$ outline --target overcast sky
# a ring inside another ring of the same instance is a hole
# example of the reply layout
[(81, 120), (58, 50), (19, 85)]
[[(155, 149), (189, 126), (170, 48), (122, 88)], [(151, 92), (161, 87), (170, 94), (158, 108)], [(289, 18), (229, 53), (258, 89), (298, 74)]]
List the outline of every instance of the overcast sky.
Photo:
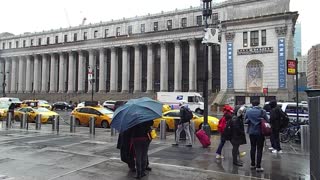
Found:
[[(61, 27), (76, 26), (81, 24), (83, 17), (87, 17), (87, 23), (96, 23), (102, 21), (108, 21), (112, 19), (119, 19), (125, 17), (133, 17), (137, 15), (146, 15), (149, 13), (158, 13), (162, 11), (170, 11), (177, 8), (182, 9), (200, 5), (200, 0), (119, 0), (115, 1), (107, 0), (39, 0), (3, 0), (0, 4), (1, 5), (0, 16), (0, 32), (10, 32), (17, 35), (26, 32), (36, 32), (53, 29), (57, 29)], [(298, 20), (302, 25), (302, 53), (305, 55), (311, 46), (320, 43), (320, 31), (319, 14), (320, 0), (291, 0), (291, 11), (299, 11), (300, 16)], [(219, 2), (225, 0), (213, 0), (213, 2)]]

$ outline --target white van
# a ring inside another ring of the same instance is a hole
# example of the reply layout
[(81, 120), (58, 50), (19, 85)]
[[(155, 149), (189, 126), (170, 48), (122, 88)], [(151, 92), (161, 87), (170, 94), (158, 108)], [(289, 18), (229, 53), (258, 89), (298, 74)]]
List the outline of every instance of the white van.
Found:
[(184, 102), (188, 104), (188, 107), (193, 111), (202, 114), (204, 109), (204, 100), (202, 96), (198, 93), (194, 92), (157, 92), (157, 100), (165, 104), (172, 105), (170, 106), (174, 108), (172, 109), (176, 109), (178, 106), (180, 102)]

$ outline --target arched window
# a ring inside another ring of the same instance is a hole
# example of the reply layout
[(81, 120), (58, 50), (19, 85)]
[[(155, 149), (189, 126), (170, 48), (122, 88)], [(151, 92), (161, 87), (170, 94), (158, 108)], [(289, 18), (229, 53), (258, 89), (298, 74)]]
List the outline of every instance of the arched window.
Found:
[(247, 89), (250, 91), (261, 91), (263, 86), (263, 65), (261, 61), (257, 60), (251, 60), (247, 65)]

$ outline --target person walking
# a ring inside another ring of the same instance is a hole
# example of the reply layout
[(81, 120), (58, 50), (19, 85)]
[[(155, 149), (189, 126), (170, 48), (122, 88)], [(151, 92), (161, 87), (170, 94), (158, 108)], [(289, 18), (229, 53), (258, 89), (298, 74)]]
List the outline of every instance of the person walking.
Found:
[(174, 146), (178, 146), (179, 144), (180, 139), (180, 135), (182, 131), (183, 130), (184, 130), (189, 140), (189, 143), (185, 146), (190, 147), (192, 147), (192, 139), (190, 131), (190, 121), (193, 117), (193, 115), (191, 111), (188, 107), (187, 104), (180, 103), (180, 120), (178, 123), (178, 127), (176, 131), (176, 140), (175, 138), (176, 143), (172, 145)]
[(9, 100), (10, 104), (8, 108), (7, 117), (8, 119), (9, 117), (9, 113), (11, 115), (10, 124), (8, 124), (8, 127), (10, 127), (15, 123), (14, 112), (15, 106), (15, 102), (14, 104), (10, 98)]
[(246, 121), (248, 124), (248, 133), (250, 138), (251, 150), (250, 148), (251, 164), (251, 169), (256, 169), (257, 172), (261, 172), (264, 170), (261, 166), (262, 155), (264, 144), (265, 138), (262, 134), (261, 129), (261, 122), (262, 118), (266, 120), (266, 121), (270, 121), (269, 120), (266, 114), (265, 110), (259, 107), (259, 102), (255, 99), (252, 103), (253, 107), (247, 110), (245, 116)]
[(272, 133), (270, 138), (272, 146), (272, 153), (283, 153), (281, 148), (280, 145), (280, 141), (279, 137), (281, 128), (280, 115), (281, 117), (280, 111), (282, 111), (277, 105), (277, 101), (275, 100), (271, 100), (269, 104), (271, 108), (270, 113), (270, 121), (271, 125)]
[(132, 141), (134, 149), (135, 155), (136, 174), (135, 178), (139, 179), (145, 176), (145, 171), (147, 167), (148, 163), (148, 148), (151, 140), (149, 138), (148, 134), (151, 130), (151, 126), (153, 125), (153, 121), (148, 121), (139, 124), (133, 127), (132, 128)]
[(243, 166), (243, 163), (239, 161), (238, 160), (238, 156), (240, 159), (240, 155), (239, 150), (240, 145), (246, 144), (246, 139), (245, 134), (244, 125), (245, 107), (243, 106), (238, 106), (235, 108), (235, 112), (236, 112), (231, 121), (231, 132), (232, 132), (230, 141), (233, 147), (232, 152), (233, 160), (233, 164), (237, 166)]
[(223, 158), (225, 157), (221, 154), (222, 152), (223, 147), (226, 141), (224, 137), (223, 138), (223, 133), (226, 126), (227, 121), (226, 118), (227, 113), (228, 115), (232, 115), (233, 113), (233, 108), (229, 105), (225, 105), (223, 109), (223, 113), (224, 113), (223, 117), (219, 120), (218, 129), (219, 134), (220, 132), (220, 142), (218, 148), (216, 152), (216, 158), (218, 159)]

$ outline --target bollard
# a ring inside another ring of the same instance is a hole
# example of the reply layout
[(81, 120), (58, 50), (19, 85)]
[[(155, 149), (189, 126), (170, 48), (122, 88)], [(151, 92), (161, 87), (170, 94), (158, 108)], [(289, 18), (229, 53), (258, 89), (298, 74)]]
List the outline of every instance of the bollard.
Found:
[(193, 145), (195, 141), (195, 123), (192, 119), (190, 122), (190, 129), (191, 141)]
[(310, 148), (310, 134), (309, 125), (302, 125), (300, 126), (301, 136), (301, 149), (305, 152), (309, 152)]
[(166, 121), (163, 119), (161, 119), (160, 124), (160, 140), (162, 140), (166, 139)]
[(52, 120), (52, 131), (56, 131), (56, 126), (57, 120), (55, 115), (54, 118)]
[(89, 124), (90, 134), (95, 135), (95, 117), (91, 116), (89, 120)]
[(75, 118), (72, 114), (70, 117), (70, 132), (73, 133), (75, 132), (75, 127), (76, 129), (75, 122)]
[(27, 115), (28, 114), (24, 113), (22, 114), (22, 118), (20, 122), (20, 128), (22, 129), (26, 128)]
[(11, 124), (12, 114), (9, 112), (8, 111), (6, 123), (6, 128), (8, 128), (6, 129), (11, 128)]
[(117, 134), (117, 132), (115, 128), (111, 128), (111, 136), (116, 136)]
[(36, 117), (36, 122), (35, 120), (36, 126), (36, 130), (41, 130), (41, 114), (38, 114)]
[(57, 135), (59, 133), (59, 129), (60, 117), (59, 116), (55, 116), (56, 120), (55, 119), (56, 123), (56, 125)]

